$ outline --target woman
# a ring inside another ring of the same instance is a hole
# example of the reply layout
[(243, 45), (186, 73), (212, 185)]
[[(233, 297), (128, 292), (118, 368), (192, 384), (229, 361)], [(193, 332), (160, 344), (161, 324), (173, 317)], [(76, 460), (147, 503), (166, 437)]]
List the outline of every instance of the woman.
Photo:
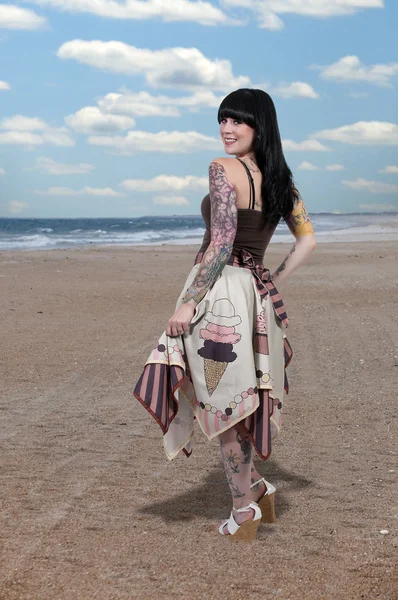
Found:
[[(218, 437), (224, 466), (232, 497), (233, 508), (229, 519), (220, 525), (218, 532), (232, 539), (254, 539), (260, 520), (270, 522), (274, 520), (273, 503), (275, 488), (260, 476), (253, 464), (252, 449), (265, 461), (271, 453), (271, 440), (279, 431), (284, 392), (288, 391), (285, 368), (293, 355), (284, 331), (288, 323), (282, 300), (276, 287), (283, 286), (293, 271), (305, 261), (315, 246), (312, 225), (302, 200), (292, 181), (292, 174), (284, 159), (274, 104), (269, 95), (262, 90), (240, 89), (228, 95), (221, 103), (218, 114), (220, 133), (228, 158), (216, 158), (209, 166), (210, 193), (202, 201), (202, 213), (207, 227), (203, 243), (166, 330), (152, 351), (134, 393), (163, 429), (165, 454), (172, 460), (182, 449), (188, 457), (192, 451), (193, 419), (197, 420), (208, 439)], [(265, 250), (281, 218), (285, 220), (297, 241), (279, 268), (271, 275), (262, 263)]]

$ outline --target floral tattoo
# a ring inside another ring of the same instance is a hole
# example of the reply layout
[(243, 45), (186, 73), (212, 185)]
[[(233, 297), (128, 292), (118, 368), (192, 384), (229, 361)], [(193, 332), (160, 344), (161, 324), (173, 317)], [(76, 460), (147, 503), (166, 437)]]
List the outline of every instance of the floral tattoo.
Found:
[(183, 297), (183, 302), (188, 302), (193, 298), (197, 303), (202, 299), (218, 278), (228, 261), (231, 254), (237, 227), (237, 205), (235, 188), (227, 178), (224, 167), (216, 162), (211, 162), (209, 169), (210, 203), (211, 207), (211, 241), (204, 254), (195, 278)]
[(240, 498), (246, 496), (233, 481), (233, 474), (240, 474), (239, 463), (239, 457), (231, 450), (228, 452), (226, 452), (224, 445), (221, 441), (220, 444), (220, 449), (223, 462), (227, 479), (233, 498)]
[(238, 432), (237, 431), (236, 439), (239, 444), (244, 458), (243, 459), (242, 464), (251, 464), (252, 446), (249, 436), (243, 436)]

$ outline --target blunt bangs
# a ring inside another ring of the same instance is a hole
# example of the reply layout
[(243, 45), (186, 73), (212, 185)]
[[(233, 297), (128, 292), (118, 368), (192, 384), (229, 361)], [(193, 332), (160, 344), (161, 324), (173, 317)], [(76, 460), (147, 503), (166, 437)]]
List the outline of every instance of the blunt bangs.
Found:
[(254, 129), (256, 128), (255, 112), (253, 99), (249, 89), (242, 89), (231, 93), (223, 100), (219, 108), (218, 115), (218, 121), (219, 123), (224, 119), (230, 118), (246, 124)]

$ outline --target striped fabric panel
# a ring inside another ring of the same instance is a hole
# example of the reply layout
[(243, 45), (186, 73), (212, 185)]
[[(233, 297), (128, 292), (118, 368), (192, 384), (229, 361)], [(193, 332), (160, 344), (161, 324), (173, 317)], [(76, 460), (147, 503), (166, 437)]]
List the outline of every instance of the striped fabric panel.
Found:
[(287, 375), (286, 370), (292, 359), (293, 353), (293, 352), (292, 348), (287, 338), (285, 336), (284, 339), (284, 361), (285, 365), (284, 382), (284, 389), (287, 394), (289, 391), (289, 387)]
[(285, 336), (284, 341), (284, 352), (285, 368), (287, 368), (291, 361), (293, 356), (293, 350), (287, 338)]
[(169, 426), (178, 411), (178, 402), (175, 396), (176, 391), (182, 384), (185, 376), (184, 371), (181, 367), (155, 363), (146, 365), (142, 374), (138, 381), (134, 390), (134, 396), (152, 416), (157, 422), (161, 428), (164, 434), (168, 431)]
[[(266, 461), (271, 452), (271, 428), (270, 417), (272, 416), (274, 409), (273, 399), (270, 397), (269, 390), (259, 388), (260, 404), (256, 411), (247, 417), (242, 424), (252, 442), (259, 457)], [(284, 339), (284, 357), (285, 361), (284, 384), (284, 389), (287, 394), (289, 392), (289, 388), (286, 370), (293, 356), (293, 351), (286, 337)]]
[(268, 458), (271, 452), (271, 429), (270, 418), (273, 408), (273, 402), (269, 395), (269, 391), (264, 389), (259, 389), (260, 403), (256, 411), (250, 415), (244, 420), (243, 425), (253, 444), (258, 455), (264, 460)]
[(284, 390), (287, 394), (289, 391), (289, 385), (287, 375), (285, 370), (284, 377)]
[(282, 299), (278, 291), (273, 283), (270, 281), (265, 284), (270, 294), (274, 309), (280, 320), (287, 328), (288, 320), (286, 310)]

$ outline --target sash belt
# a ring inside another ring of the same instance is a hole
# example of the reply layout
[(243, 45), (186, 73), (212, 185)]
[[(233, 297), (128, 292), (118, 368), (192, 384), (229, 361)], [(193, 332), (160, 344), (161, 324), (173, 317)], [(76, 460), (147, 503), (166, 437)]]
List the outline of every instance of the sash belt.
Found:
[[(282, 299), (271, 278), (270, 271), (261, 263), (256, 263), (251, 253), (245, 249), (242, 249), (239, 256), (235, 256), (231, 255), (227, 263), (230, 266), (234, 266), (249, 269), (254, 277), (255, 279), (257, 289), (262, 299), (266, 297), (269, 293), (271, 298), (276, 315), (284, 328), (288, 328), (288, 319), (285, 307)], [(199, 252), (195, 259), (195, 264), (201, 263), (204, 252)]]

